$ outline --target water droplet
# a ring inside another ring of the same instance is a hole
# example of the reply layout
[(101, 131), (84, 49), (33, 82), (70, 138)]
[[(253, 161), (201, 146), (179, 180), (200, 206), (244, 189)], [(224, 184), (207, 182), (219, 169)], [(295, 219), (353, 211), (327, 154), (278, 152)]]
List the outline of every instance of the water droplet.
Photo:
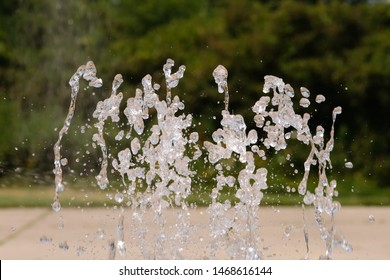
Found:
[(160, 89), (160, 85), (156, 83), (154, 85), (153, 83), (153, 88), (156, 92), (157, 91)]
[[(141, 148), (141, 144), (139, 139), (136, 136), (131, 142), (131, 151), (135, 156), (138, 153)], [(126, 157), (130, 159), (130, 152), (129, 155)]]
[(123, 256), (127, 255), (126, 254), (126, 244), (123, 240), (119, 240), (117, 243), (117, 247), (120, 255)]
[(171, 74), (171, 70), (174, 65), (174, 60), (173, 60), (169, 58), (168, 58), (166, 62), (166, 64), (164, 64), (163, 69), (165, 76), (170, 76)]
[(265, 118), (263, 116), (259, 115), (255, 115), (254, 117), (254, 121), (256, 125), (256, 126), (260, 128), (264, 126)]
[(336, 115), (343, 113), (342, 112), (342, 108), (339, 106), (334, 108), (332, 116), (334, 120), (336, 117)]
[(52, 208), (55, 212), (59, 212), (61, 208), (61, 204), (60, 204), (59, 200), (55, 200), (52, 204)]
[(301, 98), (299, 102), (299, 103), (301, 107), (308, 108), (310, 106), (310, 102), (309, 99), (305, 98)]
[(315, 99), (316, 103), (321, 103), (325, 101), (326, 100), (325, 96), (321, 95), (317, 95)]
[(169, 57), (163, 67), (164, 74), (166, 79), (166, 83), (168, 88), (173, 88), (177, 86), (179, 82), (179, 81), (184, 75), (186, 68), (184, 65), (181, 65), (176, 73), (172, 74), (171, 75), (172, 68), (174, 65), (174, 61), (171, 59)]
[(317, 126), (316, 129), (316, 136), (322, 138), (324, 137), (324, 133), (325, 131), (323, 127), (321, 126)]
[(118, 141), (122, 140), (124, 135), (124, 131), (122, 130), (115, 136), (115, 140)]
[(124, 199), (124, 195), (121, 193), (117, 193), (115, 196), (115, 201), (119, 203), (122, 203)]
[[(92, 87), (98, 88), (102, 87), (103, 83), (102, 79), (98, 78), (97, 78), (93, 79), (93, 80), (89, 82), (89, 86)], [(95, 93), (92, 93), (92, 95), (95, 95)]]
[(284, 91), (286, 95), (292, 98), (293, 96), (294, 98), (295, 93), (294, 95), (294, 90), (290, 84), (286, 84), (285, 86), (285, 90)]
[(116, 92), (119, 87), (123, 82), (123, 79), (121, 74), (117, 74), (114, 78), (112, 85), (112, 91), (115, 92)]
[(353, 168), (353, 163), (351, 162), (346, 162), (345, 165), (346, 168)]
[(303, 97), (308, 98), (310, 97), (310, 92), (307, 88), (303, 87), (300, 87), (300, 91)]
[(266, 110), (267, 106), (268, 106), (270, 101), (270, 97), (268, 96), (262, 96), (255, 104), (252, 108), (253, 109), (251, 110), (257, 114), (263, 114)]
[(247, 138), (247, 142), (249, 142), (246, 144), (255, 144), (257, 141), (258, 138), (257, 131), (253, 129), (249, 131)]
[(192, 132), (189, 137), (190, 143), (196, 143), (199, 139), (199, 134), (196, 132)]
[(60, 161), (62, 166), (66, 166), (68, 162), (67, 158), (62, 158)]
[(218, 65), (213, 72), (213, 76), (218, 86), (218, 92), (220, 93), (224, 93), (227, 89), (227, 84), (228, 72), (226, 68), (222, 65)]
[(271, 88), (275, 91), (277, 89), (279, 92), (280, 93), (284, 91), (285, 85), (285, 84), (282, 79), (272, 75), (268, 75), (264, 76), (264, 81), (263, 92), (265, 93), (269, 93)]

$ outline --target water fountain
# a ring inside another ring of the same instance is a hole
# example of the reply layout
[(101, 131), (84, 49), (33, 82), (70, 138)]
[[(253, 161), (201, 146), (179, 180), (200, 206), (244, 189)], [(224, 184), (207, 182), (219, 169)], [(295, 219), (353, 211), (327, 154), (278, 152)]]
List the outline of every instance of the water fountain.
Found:
[[(297, 188), (302, 198), (303, 214), (309, 207), (314, 210), (315, 221), (326, 248), (325, 255), (319, 258), (331, 259), (334, 247), (339, 246), (347, 252), (353, 250), (344, 237), (335, 229), (334, 216), (340, 209), (340, 203), (334, 200), (337, 193), (335, 180), (328, 181), (327, 169), (332, 168), (330, 156), (334, 146), (334, 123), (342, 108), (337, 106), (332, 113), (332, 124), (329, 139), (325, 142), (325, 129), (319, 124), (313, 134), (308, 124), (311, 117), (308, 113), (298, 114), (293, 109), (295, 95), (293, 87), (277, 77), (269, 75), (264, 77), (263, 94), (252, 108), (257, 129), (262, 130), (267, 136), (260, 138), (256, 129), (249, 130), (242, 115), (232, 114), (229, 110), (228, 70), (220, 64), (212, 73), (220, 93), (224, 94), (224, 107), (222, 114), (221, 127), (212, 133), (212, 142), (199, 143), (199, 133), (192, 130), (192, 115), (180, 112), (186, 107), (177, 95), (173, 96), (172, 92), (184, 75), (186, 68), (182, 65), (173, 74), (174, 60), (168, 59), (162, 68), (165, 78), (166, 96), (164, 100), (157, 94), (161, 85), (152, 82), (152, 76), (146, 75), (142, 80), (142, 89), (136, 89), (135, 96), (128, 98), (122, 116), (119, 108), (124, 94), (117, 92), (123, 81), (121, 74), (116, 75), (113, 81), (111, 96), (98, 103), (93, 114), (97, 131), (91, 140), (101, 150), (100, 171), (96, 177), (97, 185), (103, 190), (110, 188), (108, 170), (115, 172), (120, 176), (124, 191), (113, 189), (115, 200), (121, 211), (117, 226), (117, 239), (109, 241), (109, 258), (113, 259), (118, 254), (126, 257), (128, 245), (125, 240), (125, 235), (132, 234), (136, 243), (129, 246), (137, 247), (144, 259), (173, 259), (192, 258), (184, 253), (189, 244), (196, 244), (198, 240), (192, 240), (192, 233), (197, 227), (190, 222), (191, 205), (186, 200), (196, 187), (193, 179), (200, 175), (190, 167), (195, 160), (204, 159), (216, 169), (215, 185), (211, 192), (211, 202), (207, 209), (209, 221), (209, 241), (204, 250), (208, 252), (208, 258), (217, 258), (221, 252), (233, 259), (262, 259), (258, 211), (266, 189), (268, 170), (263, 166), (257, 166), (258, 159), (265, 159), (266, 150), (278, 151), (286, 149), (291, 137), (311, 148), (304, 165), (304, 175)], [(91, 61), (78, 69), (69, 82), (72, 91), (69, 112), (54, 148), (55, 197), (51, 207), (57, 212), (61, 210), (60, 193), (64, 191), (62, 166), (68, 165), (67, 159), (61, 158), (61, 141), (71, 125), (81, 78), (89, 82), (90, 87), (102, 87), (102, 80), (96, 77), (96, 66)], [(118, 122), (126, 116), (127, 132), (122, 130), (116, 135), (115, 140), (127, 144), (125, 148), (110, 158), (104, 132), (105, 122), (110, 118), (112, 123)], [(299, 105), (304, 108), (310, 107), (310, 91), (301, 86)], [(313, 190), (308, 189), (309, 174), (314, 165), (318, 170), (318, 186)], [(147, 215), (151, 215), (156, 228), (150, 243), (147, 238), (149, 230), (143, 221)], [(221, 191), (225, 188), (235, 189), (235, 203), (221, 198)], [(238, 176), (232, 176), (231, 167), (226, 161), (239, 162)], [(168, 224), (167, 212), (174, 209), (174, 223)], [(303, 229), (307, 252), (304, 258), (308, 258), (308, 231)], [(325, 101), (325, 96), (317, 95), (314, 102), (320, 103)], [(126, 228), (124, 220), (132, 225)]]

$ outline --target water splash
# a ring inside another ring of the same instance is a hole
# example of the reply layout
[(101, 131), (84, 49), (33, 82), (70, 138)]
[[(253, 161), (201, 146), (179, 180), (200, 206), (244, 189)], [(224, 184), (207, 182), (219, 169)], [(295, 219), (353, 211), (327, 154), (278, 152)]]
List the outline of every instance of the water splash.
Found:
[[(254, 108), (257, 118), (262, 117), (268, 117), (272, 120), (262, 129), (267, 132), (267, 138), (262, 142), (268, 149), (272, 147), (276, 150), (284, 149), (287, 147), (285, 133), (285, 129), (292, 128), (296, 129), (297, 140), (311, 147), (310, 152), (304, 164), (304, 175), (298, 187), (298, 191), (303, 197), (304, 203), (308, 205), (314, 205), (315, 218), (320, 231), (320, 234), (326, 245), (326, 259), (332, 258), (333, 246), (343, 244), (342, 248), (349, 252), (352, 248), (345, 239), (335, 237), (334, 220), (334, 216), (340, 209), (340, 202), (332, 200), (336, 194), (336, 187), (337, 183), (333, 179), (329, 184), (326, 172), (327, 169), (332, 167), (330, 156), (334, 146), (334, 127), (337, 116), (342, 112), (341, 107), (335, 107), (332, 113), (332, 125), (328, 141), (325, 143), (325, 129), (321, 126), (316, 126), (316, 133), (312, 136), (308, 123), (310, 115), (305, 112), (302, 116), (294, 112), (293, 105), (291, 98), (291, 87), (287, 88), (287, 94), (285, 84), (281, 79), (273, 76), (265, 76), (264, 93), (269, 93), (272, 88), (273, 92), (272, 104), (275, 108), (270, 108), (267, 113), (264, 105), (260, 111), (259, 106)], [(319, 177), (318, 184), (313, 193), (307, 190), (307, 185), (311, 167), (317, 165)], [(302, 97), (299, 102), (301, 106), (306, 108), (310, 105), (309, 100), (304, 100), (311, 96), (308, 89), (301, 87), (300, 89)], [(330, 217), (330, 222), (328, 227), (325, 225), (324, 218), (325, 213)]]
[(309, 259), (309, 236), (307, 227), (305, 211), (305, 204), (302, 204), (302, 208), (303, 224), (303, 230), (305, 245), (306, 249), (304, 257), (305, 260)]
[(117, 227), (117, 248), (120, 256), (126, 256), (126, 243), (124, 239), (124, 216), (123, 209), (119, 217), (119, 221)]
[[(246, 134), (246, 125), (242, 116), (230, 114), (228, 110), (228, 103), (229, 99), (227, 81), (228, 73), (225, 67), (220, 65), (214, 70), (213, 75), (218, 86), (218, 91), (221, 93), (225, 92), (225, 108), (222, 112), (221, 128), (212, 133), (212, 137), (215, 143), (205, 141), (204, 146), (208, 153), (208, 159), (213, 165), (224, 159), (234, 158), (233, 155), (237, 153), (240, 162), (246, 165), (239, 173), (237, 181), (231, 176), (225, 176), (222, 166), (219, 169), (216, 186), (212, 191), (212, 202), (208, 210), (211, 216), (210, 223), (210, 235), (212, 239), (211, 252), (210, 258), (215, 257), (219, 248), (226, 247), (232, 257), (239, 259), (259, 259), (261, 255), (257, 245), (258, 239), (255, 232), (258, 227), (257, 218), (257, 210), (263, 196), (262, 190), (267, 189), (266, 179), (268, 171), (264, 168), (260, 168), (256, 169), (254, 162), (254, 156), (252, 151), (248, 151), (250, 146), (256, 143), (258, 139), (256, 130), (251, 130)], [(235, 196), (240, 200), (233, 208), (228, 200), (219, 203), (218, 198), (220, 193), (225, 185), (232, 187), (238, 183), (239, 186)], [(226, 217), (226, 212), (233, 210), (234, 213), (232, 218)], [(258, 111), (263, 110), (259, 108)]]
[(221, 93), (225, 93), (225, 97), (224, 101), (225, 105), (225, 111), (228, 111), (229, 95), (227, 83), (228, 73), (227, 69), (222, 65), (218, 65), (213, 72), (213, 76), (218, 86), (218, 92)]
[[(165, 74), (167, 89), (166, 100), (159, 100), (158, 96), (155, 91), (159, 89), (159, 86), (152, 86), (152, 79), (150, 75), (146, 75), (142, 80), (143, 90), (137, 88), (136, 96), (128, 99), (125, 114), (128, 120), (130, 135), (133, 128), (139, 136), (144, 133), (144, 120), (150, 119), (149, 109), (156, 109), (157, 124), (151, 127), (150, 134), (143, 143), (140, 138), (135, 137), (131, 140), (130, 148), (126, 148), (118, 153), (118, 157), (113, 160), (113, 166), (120, 174), (123, 182), (128, 188), (126, 195), (134, 211), (134, 222), (141, 220), (147, 208), (151, 208), (154, 214), (154, 220), (159, 229), (154, 238), (154, 247), (152, 253), (144, 252), (145, 255), (151, 255), (156, 259), (167, 258), (166, 253), (176, 247), (184, 247), (183, 241), (178, 243), (173, 239), (184, 239), (186, 220), (188, 210), (185, 200), (191, 192), (191, 178), (194, 174), (189, 168), (192, 160), (199, 158), (200, 154), (195, 154), (190, 158), (186, 151), (193, 149), (197, 152), (201, 151), (197, 145), (198, 134), (194, 132), (187, 133), (192, 124), (192, 115), (177, 115), (179, 111), (184, 110), (184, 105), (177, 95), (172, 98), (172, 88), (176, 87), (183, 76), (185, 67), (181, 65), (176, 73), (171, 74), (174, 61), (169, 58), (163, 68)], [(182, 212), (177, 218), (182, 226), (178, 229), (181, 233), (171, 240), (167, 236), (165, 227), (166, 221), (165, 213), (166, 209), (173, 206), (181, 208)], [(136, 190), (141, 181), (146, 188), (141, 198), (136, 196)], [(144, 240), (145, 232), (138, 233)]]
[(54, 199), (52, 205), (52, 209), (57, 212), (61, 209), (61, 205), (59, 199), (59, 193), (64, 191), (64, 186), (62, 176), (62, 163), (64, 163), (61, 157), (61, 141), (64, 135), (67, 133), (74, 115), (77, 97), (79, 90), (79, 82), (80, 78), (84, 78), (85, 80), (89, 82), (89, 86), (92, 87), (98, 88), (102, 86), (102, 80), (96, 77), (96, 67), (92, 61), (88, 61), (85, 65), (80, 66), (76, 72), (73, 75), (69, 81), (69, 85), (71, 86), (71, 100), (67, 116), (65, 120), (64, 124), (59, 133), (58, 139), (53, 148), (54, 152), (54, 168), (53, 172), (55, 175), (55, 192)]
[[(309, 127), (310, 113), (297, 114), (294, 110), (294, 88), (278, 77), (270, 75), (264, 77), (263, 94), (252, 108), (257, 129), (248, 130), (243, 115), (229, 113), (228, 70), (220, 64), (212, 73), (218, 88), (218, 92), (225, 94), (220, 127), (212, 133), (212, 141), (203, 141), (206, 160), (216, 169), (215, 185), (211, 191), (211, 202), (207, 211), (210, 216), (210, 258), (216, 258), (219, 251), (225, 251), (232, 259), (259, 259), (263, 257), (260, 249), (261, 237), (258, 232), (259, 226), (258, 210), (267, 188), (268, 169), (257, 164), (266, 159), (266, 150), (278, 152), (287, 148), (289, 140), (293, 138), (309, 147), (309, 153), (303, 166), (304, 174), (297, 188), (302, 200), (306, 259), (309, 252), (309, 237), (307, 232), (304, 205), (313, 205), (315, 218), (321, 237), (326, 245), (325, 258), (331, 259), (335, 247), (341, 247), (347, 252), (353, 249), (334, 225), (334, 216), (340, 209), (340, 203), (334, 200), (337, 195), (336, 180), (329, 180), (326, 171), (332, 168), (330, 156), (334, 146), (334, 127), (337, 116), (342, 113), (341, 107), (334, 108), (332, 115), (332, 127), (327, 141), (324, 127), (318, 125), (313, 133)], [(172, 96), (172, 89), (177, 87), (186, 69), (183, 65), (173, 74), (174, 61), (168, 58), (163, 67), (166, 87), (166, 99), (161, 99), (157, 93), (161, 85), (152, 82), (152, 75), (145, 75), (141, 82), (143, 88), (137, 88), (134, 96), (127, 99), (123, 115), (127, 119), (128, 131), (122, 129), (115, 137), (116, 142), (127, 143), (126, 147), (111, 157), (112, 174), (117, 172), (121, 178), (122, 188), (110, 190), (115, 201), (121, 210), (117, 227), (117, 238), (108, 242), (109, 258), (113, 260), (118, 252), (121, 257), (126, 255), (128, 245), (125, 240), (125, 206), (130, 210), (129, 228), (144, 258), (159, 259), (170, 258), (181, 259), (186, 257), (183, 253), (190, 242), (192, 228), (187, 198), (192, 194), (193, 177), (197, 175), (191, 168), (192, 164), (202, 156), (198, 132), (192, 131), (192, 115), (181, 113), (186, 108), (178, 96)], [(116, 93), (124, 80), (119, 73), (113, 80), (111, 95), (98, 103), (93, 114), (97, 131), (92, 139), (101, 149), (100, 171), (96, 178), (100, 189), (106, 189), (110, 184), (107, 174), (110, 165), (104, 133), (106, 121), (110, 118), (113, 124), (121, 121), (120, 105), (124, 94)], [(101, 86), (102, 82), (96, 76), (96, 69), (91, 61), (85, 66), (81, 66), (71, 79), (72, 97), (69, 112), (54, 148), (55, 158), (55, 198), (52, 206), (54, 211), (59, 211), (61, 207), (57, 194), (63, 189), (61, 166), (69, 164), (60, 154), (60, 141), (69, 128), (73, 115), (81, 76), (89, 82), (90, 86)], [(151, 210), (156, 228), (152, 244), (148, 244), (149, 229), (144, 227), (143, 220)], [(310, 90), (301, 86), (298, 104), (305, 109), (310, 107)], [(318, 186), (313, 190), (308, 189), (309, 174), (314, 165), (318, 170)], [(224, 188), (235, 189), (235, 203), (221, 197)], [(175, 224), (168, 226), (167, 213), (169, 208), (175, 208)], [(316, 94), (315, 101), (319, 103), (326, 101), (324, 96)], [(231, 164), (238, 166), (235, 177), (232, 173)], [(292, 227), (288, 226), (284, 233), (287, 238), (290, 234)], [(264, 137), (258, 138), (258, 129), (265, 133)]]
[(184, 75), (184, 73), (186, 69), (187, 68), (183, 65), (180, 66), (178, 71), (173, 74), (171, 74), (172, 68), (174, 65), (174, 60), (168, 58), (165, 65), (164, 63), (163, 70), (166, 79), (167, 93), (166, 97), (166, 101), (168, 105), (171, 103), (171, 89), (176, 87), (178, 85), (179, 81)]
[(123, 95), (121, 92), (117, 94), (117, 90), (122, 83), (123, 82), (122, 75), (118, 74), (114, 77), (112, 84), (112, 91), (111, 96), (103, 101), (99, 101), (97, 105), (96, 109), (93, 113), (94, 118), (99, 119), (95, 126), (99, 131), (93, 135), (93, 141), (97, 143), (100, 147), (102, 152), (101, 169), (99, 173), (96, 177), (97, 183), (100, 188), (104, 189), (108, 186), (109, 182), (107, 175), (108, 161), (107, 150), (106, 143), (104, 137), (104, 125), (106, 120), (110, 117), (112, 122), (117, 122), (120, 120), (119, 115), (120, 111), (119, 110), (120, 102), (122, 101)]

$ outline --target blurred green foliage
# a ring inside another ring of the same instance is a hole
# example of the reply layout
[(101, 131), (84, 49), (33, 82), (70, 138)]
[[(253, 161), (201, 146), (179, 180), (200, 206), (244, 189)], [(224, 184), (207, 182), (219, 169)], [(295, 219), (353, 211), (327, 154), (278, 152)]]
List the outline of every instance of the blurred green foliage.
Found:
[[(342, 172), (339, 176), (346, 179), (345, 188), (350, 189), (352, 185), (390, 187), (390, 137), (388, 109), (390, 105), (390, 5), (373, 1), (290, 1), (166, 0), (130, 1), (111, 0), (80, 1), (40, 0), (2, 0), (0, 4), (0, 176), (16, 168), (33, 169), (39, 172), (51, 172), (53, 159), (52, 147), (58, 136), (57, 131), (62, 125), (69, 105), (70, 91), (67, 81), (79, 66), (92, 59), (106, 85), (92, 95), (90, 90), (81, 90), (72, 127), (64, 143), (63, 151), (78, 173), (87, 167), (74, 163), (87, 148), (90, 152), (88, 161), (84, 159), (90, 171), (97, 167), (99, 152), (88, 146), (94, 129), (92, 115), (97, 102), (108, 96), (111, 81), (116, 73), (122, 73), (125, 81), (121, 88), (126, 98), (132, 97), (143, 76), (149, 73), (156, 82), (163, 83), (162, 66), (168, 57), (187, 67), (184, 78), (174, 92), (184, 100), (187, 112), (192, 113), (202, 141), (210, 138), (211, 134), (219, 125), (223, 97), (217, 92), (211, 73), (218, 64), (222, 64), (229, 70), (230, 108), (235, 112), (243, 115), (249, 127), (253, 127), (251, 107), (262, 94), (263, 76), (269, 74), (281, 77), (297, 90), (302, 86), (309, 88), (314, 96), (322, 93), (328, 100), (320, 106), (314, 106), (312, 125), (322, 124), (329, 132), (333, 107), (342, 105), (343, 113), (336, 123), (336, 144), (333, 156), (334, 172)], [(277, 178), (269, 178), (275, 185), (297, 184), (300, 175), (295, 176), (294, 169), (302, 170), (301, 163), (308, 153), (307, 147), (292, 145), (285, 153), (276, 155), (269, 153), (269, 170), (287, 175), (280, 183)], [(288, 152), (294, 156), (295, 167), (286, 172), (285, 156)], [(354, 162), (354, 169), (346, 171), (343, 165), (345, 160)], [(204, 168), (204, 174), (209, 172), (201, 162), (197, 168)]]

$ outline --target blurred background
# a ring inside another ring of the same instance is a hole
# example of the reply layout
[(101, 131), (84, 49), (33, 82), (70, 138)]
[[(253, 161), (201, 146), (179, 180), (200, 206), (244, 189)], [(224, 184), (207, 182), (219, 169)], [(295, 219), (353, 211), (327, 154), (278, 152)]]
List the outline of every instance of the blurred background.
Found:
[[(93, 59), (104, 85), (100, 90), (86, 89), (87, 84), (82, 83), (75, 114), (69, 133), (64, 137), (62, 151), (69, 163), (64, 169), (64, 176), (69, 190), (65, 190), (69, 205), (90, 204), (100, 205), (94, 176), (98, 174), (100, 150), (93, 147), (91, 138), (95, 130), (92, 115), (98, 101), (109, 97), (112, 78), (118, 73), (122, 74), (125, 81), (121, 88), (125, 99), (132, 97), (143, 76), (151, 74), (154, 81), (164, 85), (162, 66), (168, 57), (174, 59), (177, 66), (184, 64), (187, 68), (184, 77), (173, 92), (185, 102), (185, 112), (193, 115), (195, 128), (200, 134), (200, 142), (210, 140), (212, 132), (220, 126), (223, 97), (217, 91), (211, 71), (220, 63), (229, 70), (230, 107), (233, 113), (243, 115), (249, 129), (254, 127), (252, 107), (262, 94), (263, 75), (271, 74), (282, 78), (298, 92), (301, 86), (307, 87), (314, 95), (323, 94), (327, 101), (311, 108), (311, 126), (322, 124), (329, 133), (331, 122), (331, 113), (334, 107), (341, 106), (344, 113), (336, 120), (335, 147), (331, 157), (334, 168), (327, 173), (338, 181), (339, 199), (343, 204), (363, 204), (390, 205), (390, 132), (389, 128), (390, 84), (390, 1), (304, 1), (152, 0), (139, 1), (129, 0), (62, 1), (58, 0), (0, 0), (0, 207), (13, 206), (49, 206), (54, 193), (53, 158), (53, 147), (66, 116), (70, 100), (69, 79), (81, 64)], [(303, 163), (309, 152), (309, 147), (293, 142), (287, 150), (277, 153), (267, 150), (267, 161), (258, 162), (270, 171), (269, 186), (265, 198), (267, 204), (290, 204), (302, 200), (294, 191), (302, 177)], [(192, 167), (200, 174), (194, 182), (199, 193), (206, 194), (213, 184), (211, 167), (201, 160)], [(122, 127), (108, 123), (106, 138), (114, 157), (116, 145), (114, 137)], [(348, 161), (354, 164), (350, 170), (343, 165)], [(111, 173), (112, 178), (121, 176)]]

